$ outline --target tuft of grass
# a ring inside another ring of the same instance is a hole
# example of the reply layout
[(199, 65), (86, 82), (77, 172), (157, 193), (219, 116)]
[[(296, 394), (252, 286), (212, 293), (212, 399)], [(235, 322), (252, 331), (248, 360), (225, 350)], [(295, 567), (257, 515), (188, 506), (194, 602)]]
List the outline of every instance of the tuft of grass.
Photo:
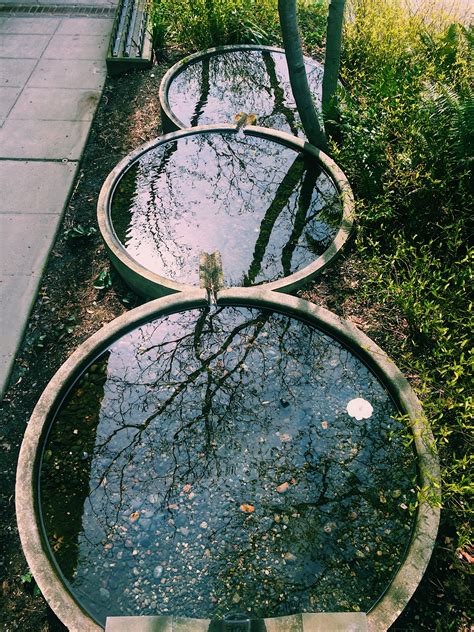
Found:
[(269, 44), (279, 39), (279, 26), (275, 0), (152, 0), (151, 17), (156, 47), (161, 48), (175, 48), (183, 52), (190, 52), (219, 45), (244, 43)]
[[(277, 6), (277, 0), (151, 0), (151, 18), (155, 47), (159, 49), (176, 49), (183, 53), (187, 53), (211, 47), (229, 44), (281, 44), (281, 38)], [(327, 4), (327, 0), (300, 0), (300, 16), (305, 41), (308, 49), (321, 47), (325, 33)]]

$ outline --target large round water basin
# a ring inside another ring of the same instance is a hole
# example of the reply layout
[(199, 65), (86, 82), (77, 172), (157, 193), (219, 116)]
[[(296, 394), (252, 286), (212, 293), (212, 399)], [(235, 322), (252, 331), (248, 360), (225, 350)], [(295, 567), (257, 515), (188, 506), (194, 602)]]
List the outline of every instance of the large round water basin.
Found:
[(202, 257), (217, 252), (222, 263), (221, 284), (225, 286), (248, 286), (266, 283), (269, 289), (292, 290), (306, 282), (320, 272), (337, 254), (349, 237), (353, 221), (353, 201), (351, 191), (345, 176), (333, 161), (315, 148), (286, 134), (252, 127), (238, 130), (235, 126), (214, 127), (210, 126), (170, 134), (145, 145), (125, 158), (111, 173), (104, 184), (98, 204), (99, 225), (113, 262), (129, 284), (139, 293), (152, 297), (206, 285), (202, 278)]
[(169, 615), (214, 621), (237, 609), (254, 619), (313, 612), (366, 611), (374, 629), (382, 630), (397, 616), (418, 583), (430, 554), (437, 523), (437, 512), (423, 499), (417, 510), (417, 485), (430, 489), (437, 481), (437, 461), (427, 446), (431, 438), (414, 395), (394, 366), (370, 340), (329, 313), (300, 300), (261, 291), (230, 290), (218, 297), (217, 305), (209, 307), (204, 291), (165, 298), (134, 310), (91, 338), (62, 368), (46, 390), (30, 422), (21, 452), (17, 489), (17, 511), (21, 536), (30, 567), (49, 602), (70, 629), (99, 629), (109, 616)]
[[(163, 130), (167, 131), (207, 124), (233, 123), (235, 116), (242, 112), (256, 116), (258, 125), (279, 130), (303, 137), (303, 131), (291, 89), (284, 49), (266, 46), (240, 45), (214, 48), (186, 57), (171, 68), (163, 78), (160, 88), (160, 97)], [(305, 56), (304, 62), (310, 89), (317, 109), (321, 110), (323, 64)]]

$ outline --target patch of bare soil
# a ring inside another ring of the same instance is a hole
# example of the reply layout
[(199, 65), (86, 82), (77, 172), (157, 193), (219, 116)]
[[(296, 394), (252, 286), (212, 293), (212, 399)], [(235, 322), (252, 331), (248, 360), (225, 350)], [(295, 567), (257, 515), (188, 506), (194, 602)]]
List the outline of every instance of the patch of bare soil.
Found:
[[(1, 536), (0, 545), (0, 623), (4, 632), (57, 632), (64, 629), (35, 587), (22, 554), (15, 521), (14, 495), (15, 473), (20, 444), (28, 419), (42, 391), (55, 372), (76, 347), (104, 324), (141, 302), (112, 271), (96, 227), (96, 203), (101, 186), (111, 169), (129, 152), (160, 134), (158, 86), (167, 65), (159, 63), (150, 70), (108, 79), (91, 132), (72, 196), (56, 241), (12, 376), (10, 387), (1, 405), (0, 443), (1, 448), (0, 465), (1, 480), (0, 493)], [(453, 549), (450, 525), (445, 523), (429, 570), (415, 597), (394, 629), (418, 631), (469, 630), (469, 593), (464, 571), (465, 562), (458, 559)], [(301, 295), (347, 318), (367, 333), (396, 359), (397, 344), (409, 333), (402, 315), (356, 299), (359, 282), (367, 272), (354, 251), (349, 247), (347, 254)], [(109, 278), (112, 286), (99, 289), (100, 284), (107, 286)]]

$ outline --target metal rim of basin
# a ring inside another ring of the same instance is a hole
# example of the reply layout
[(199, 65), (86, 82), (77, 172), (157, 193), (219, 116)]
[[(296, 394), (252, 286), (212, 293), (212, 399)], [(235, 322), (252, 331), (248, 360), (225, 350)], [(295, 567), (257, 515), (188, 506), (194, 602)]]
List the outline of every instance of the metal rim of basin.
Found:
[[(257, 288), (234, 288), (219, 291), (217, 305), (239, 305), (274, 310), (306, 321), (342, 343), (368, 365), (389, 391), (394, 400), (411, 424), (418, 463), (421, 494), (411, 541), (408, 546), (406, 556), (391, 583), (372, 610), (366, 615), (369, 632), (381, 632), (388, 629), (404, 609), (422, 578), (432, 553), (438, 529), (440, 511), (439, 506), (440, 474), (439, 464), (430, 427), (417, 398), (406, 380), (394, 364), (378, 346), (354, 326), (331, 312), (302, 299)], [(36, 494), (42, 447), (54, 415), (73, 382), (92, 361), (113, 342), (132, 328), (167, 314), (208, 305), (206, 291), (195, 289), (189, 292), (172, 295), (145, 304), (119, 317), (94, 334), (77, 349), (55, 374), (44, 391), (30, 418), (21, 447), (18, 463), (16, 485), (16, 513), (21, 543), (29, 566), (41, 591), (54, 612), (72, 632), (98, 632), (103, 629), (84, 612), (63, 583), (50, 557), (40, 525)]]
[[(166, 130), (177, 130), (187, 128), (187, 125), (180, 120), (173, 112), (172, 108), (169, 102), (169, 92), (171, 84), (175, 78), (185, 70), (188, 66), (199, 62), (207, 58), (227, 53), (242, 51), (263, 51), (279, 53), (285, 55), (285, 51), (281, 47), (249, 44), (241, 44), (239, 45), (228, 45), (209, 48), (190, 55), (182, 59), (170, 68), (163, 77), (160, 84), (159, 93), (160, 106), (162, 115), (162, 124)], [(306, 56), (304, 56), (305, 63), (317, 67), (322, 67), (321, 62)]]
[[(121, 178), (142, 155), (164, 143), (185, 137), (209, 133), (238, 133), (237, 125), (205, 125), (170, 133), (144, 144), (129, 154), (110, 172), (100, 191), (97, 210), (98, 224), (110, 258), (114, 266), (129, 286), (141, 295), (150, 298), (157, 298), (169, 294), (196, 289), (196, 286), (177, 282), (153, 272), (142, 265), (129, 254), (124, 245), (118, 238), (111, 219), (111, 203), (116, 188)], [(282, 292), (292, 292), (311, 280), (330, 264), (350, 238), (355, 222), (353, 193), (345, 175), (338, 165), (322, 151), (305, 141), (284, 132), (255, 126), (242, 128), (245, 135), (268, 139), (315, 158), (323, 167), (335, 185), (340, 197), (342, 208), (342, 216), (339, 228), (328, 248), (312, 262), (300, 270), (288, 276), (261, 285), (267, 289)]]

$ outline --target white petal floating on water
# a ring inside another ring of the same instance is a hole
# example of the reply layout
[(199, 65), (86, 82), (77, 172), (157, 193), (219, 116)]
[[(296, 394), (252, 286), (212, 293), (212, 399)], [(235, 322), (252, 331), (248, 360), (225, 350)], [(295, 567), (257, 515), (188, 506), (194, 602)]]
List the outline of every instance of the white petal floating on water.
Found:
[(366, 400), (362, 398), (356, 398), (349, 401), (346, 407), (347, 413), (352, 417), (358, 420), (366, 419), (371, 417), (373, 413), (373, 406)]

